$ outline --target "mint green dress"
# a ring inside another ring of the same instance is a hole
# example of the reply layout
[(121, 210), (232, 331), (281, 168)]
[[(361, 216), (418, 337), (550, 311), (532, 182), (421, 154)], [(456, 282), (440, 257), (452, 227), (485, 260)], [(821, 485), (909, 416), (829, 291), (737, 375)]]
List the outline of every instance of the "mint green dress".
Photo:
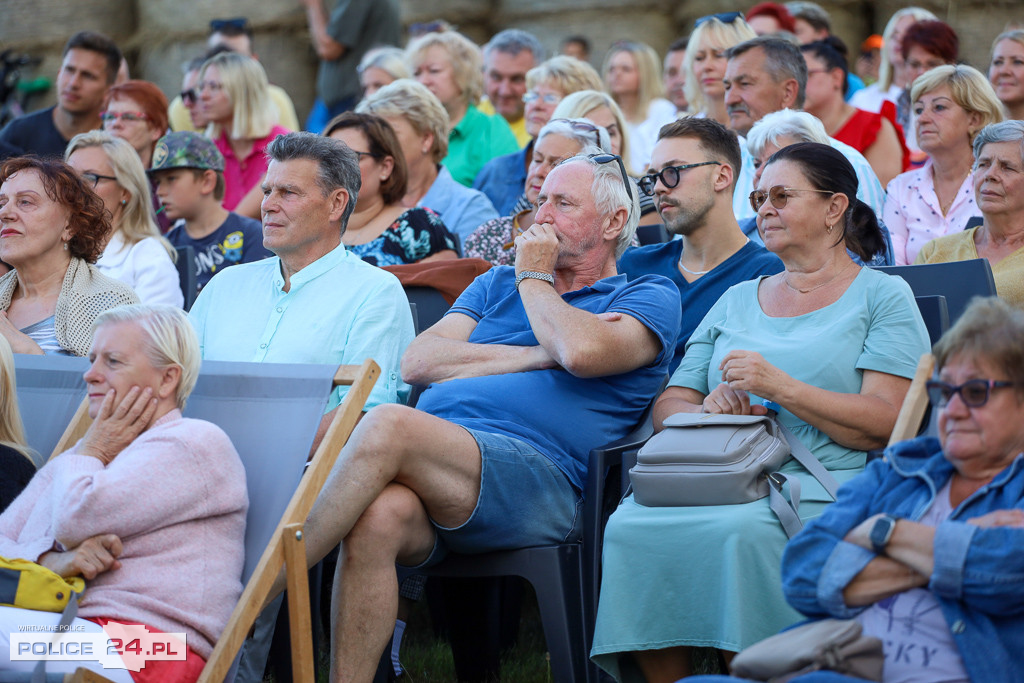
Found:
[[(704, 646), (737, 652), (803, 618), (785, 603), (781, 588), (780, 561), (787, 539), (766, 498), (746, 504), (690, 507), (644, 507), (628, 496), (611, 517), (605, 532), (602, 582), (592, 657), (597, 664), (620, 680), (642, 680), (627, 652), (682, 646)], [(732, 350), (753, 350), (797, 380), (839, 393), (860, 393), (863, 370), (874, 370), (912, 379), (920, 356), (929, 350), (928, 336), (909, 287), (903, 280), (864, 267), (844, 294), (830, 306), (797, 317), (775, 318), (765, 315), (756, 297), (760, 279), (732, 286), (711, 309), (689, 340), (683, 361), (672, 377), (669, 385), (692, 388), (706, 395), (721, 381), (720, 362)], [(842, 483), (862, 471), (866, 454), (842, 446), (784, 409), (778, 416)], [(805, 521), (819, 515), (831, 500), (814, 477), (792, 459), (781, 470), (801, 480), (800, 515)]]

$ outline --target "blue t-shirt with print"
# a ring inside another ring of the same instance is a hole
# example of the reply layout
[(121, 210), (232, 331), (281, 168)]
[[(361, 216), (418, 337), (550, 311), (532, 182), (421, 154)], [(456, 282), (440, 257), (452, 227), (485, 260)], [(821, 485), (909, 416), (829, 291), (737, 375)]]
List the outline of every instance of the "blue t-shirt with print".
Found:
[[(650, 364), (625, 373), (597, 378), (578, 378), (561, 369), (539, 370), (457, 379), (432, 385), (419, 397), (418, 408), (467, 428), (510, 436), (529, 443), (555, 463), (579, 489), (585, 480), (589, 451), (628, 434), (660, 388), (672, 359), (680, 321), (679, 290), (665, 277), (650, 274), (630, 281), (623, 275), (616, 275), (561, 296), (571, 306), (594, 313), (618, 312), (635, 318), (653, 332), (662, 346), (657, 358)], [(468, 340), (473, 343), (530, 346), (538, 344), (515, 284), (515, 269), (509, 266), (497, 266), (475, 279), (448, 312), (465, 314), (478, 322)]]
[(261, 223), (254, 219), (230, 212), (227, 218), (212, 234), (198, 240), (189, 237), (182, 222), (167, 233), (166, 237), (174, 247), (192, 246), (195, 252), (195, 261), (197, 276), (197, 291), (201, 291), (215, 274), (232, 265), (257, 261), (274, 255), (263, 246), (263, 240)]

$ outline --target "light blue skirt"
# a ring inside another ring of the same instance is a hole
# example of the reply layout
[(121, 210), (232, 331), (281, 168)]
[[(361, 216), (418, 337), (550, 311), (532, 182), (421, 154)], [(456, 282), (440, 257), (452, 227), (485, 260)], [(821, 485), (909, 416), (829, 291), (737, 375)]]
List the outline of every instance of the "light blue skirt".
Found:
[[(644, 507), (628, 496), (611, 516), (605, 532), (602, 581), (592, 658), (603, 669), (620, 680), (634, 680), (635, 668), (622, 661), (622, 654), (680, 646), (711, 647), (736, 652), (805, 618), (786, 604), (781, 587), (780, 561), (787, 537), (766, 498), (739, 505), (683, 507)], [(803, 492), (799, 513), (804, 522), (821, 514), (830, 499), (815, 479), (802, 471), (786, 473), (800, 478)], [(832, 471), (841, 484), (859, 473), (862, 469)]]

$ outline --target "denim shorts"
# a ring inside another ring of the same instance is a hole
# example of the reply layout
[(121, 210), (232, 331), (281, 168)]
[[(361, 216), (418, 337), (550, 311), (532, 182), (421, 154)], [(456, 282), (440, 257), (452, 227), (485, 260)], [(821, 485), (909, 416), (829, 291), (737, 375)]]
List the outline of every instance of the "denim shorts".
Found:
[(555, 464), (526, 442), (508, 436), (466, 429), (475, 438), (481, 453), (482, 463), (480, 491), (476, 506), (467, 521), (458, 527), (448, 528), (431, 521), (438, 535), (430, 556), (418, 566), (423, 567), (438, 563), (449, 551), (468, 554), (577, 541), (580, 536), (582, 525), (582, 495)]

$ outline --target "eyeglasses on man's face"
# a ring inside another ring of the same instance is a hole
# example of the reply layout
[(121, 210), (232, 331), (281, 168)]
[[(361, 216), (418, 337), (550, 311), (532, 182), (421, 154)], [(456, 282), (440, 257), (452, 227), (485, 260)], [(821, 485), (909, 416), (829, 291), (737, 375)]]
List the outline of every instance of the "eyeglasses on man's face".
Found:
[(641, 191), (648, 196), (653, 196), (656, 183), (659, 179), (665, 187), (671, 189), (678, 186), (682, 172), (690, 169), (708, 165), (718, 164), (721, 162), (713, 161), (705, 161), (696, 163), (665, 167), (661, 171), (647, 174), (639, 179), (638, 183)]

